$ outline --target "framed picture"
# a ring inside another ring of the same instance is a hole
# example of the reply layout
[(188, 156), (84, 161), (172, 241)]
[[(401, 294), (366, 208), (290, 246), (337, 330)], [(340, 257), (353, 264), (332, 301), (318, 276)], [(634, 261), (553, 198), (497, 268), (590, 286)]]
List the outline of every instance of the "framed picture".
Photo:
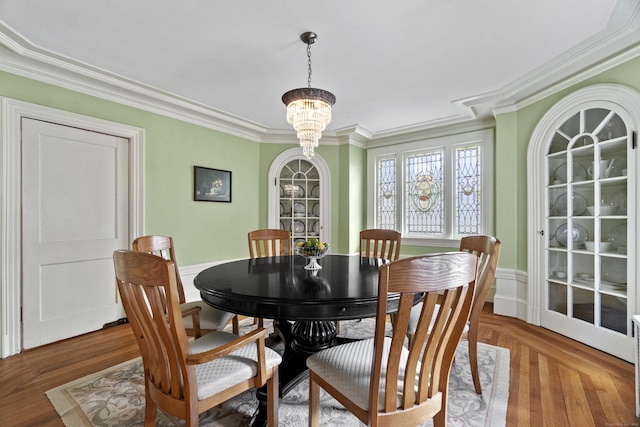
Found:
[(194, 201), (227, 202), (231, 202), (232, 188), (231, 171), (222, 170), (196, 166), (194, 166)]

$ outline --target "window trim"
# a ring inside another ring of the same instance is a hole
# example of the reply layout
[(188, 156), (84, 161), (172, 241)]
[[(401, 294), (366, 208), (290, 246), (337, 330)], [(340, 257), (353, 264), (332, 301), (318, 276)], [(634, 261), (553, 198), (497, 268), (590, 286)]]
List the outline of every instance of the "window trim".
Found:
[[(481, 219), (480, 223), (481, 233), (493, 234), (494, 202), (494, 140), (494, 129), (489, 129), (425, 139), (411, 142), (369, 149), (367, 153), (367, 221), (368, 227), (376, 227), (377, 215), (377, 197), (376, 192), (378, 187), (377, 164), (378, 159), (395, 157), (397, 162), (396, 197), (397, 208), (396, 221), (403, 235), (403, 242), (410, 245), (445, 247), (457, 248), (459, 244), (459, 237), (455, 236), (451, 238), (432, 238), (407, 234), (404, 222), (405, 201), (404, 180), (406, 155), (422, 150), (444, 147), (448, 150), (453, 149), (457, 146), (475, 143), (479, 144), (481, 148), (481, 172), (480, 183), (482, 190)], [(448, 181), (452, 183), (454, 155), (450, 152), (445, 157), (445, 175)], [(449, 206), (445, 221), (445, 229), (450, 231), (454, 224), (452, 210)], [(453, 199), (449, 198), (448, 204), (453, 206)], [(444, 191), (452, 191), (446, 187)]]

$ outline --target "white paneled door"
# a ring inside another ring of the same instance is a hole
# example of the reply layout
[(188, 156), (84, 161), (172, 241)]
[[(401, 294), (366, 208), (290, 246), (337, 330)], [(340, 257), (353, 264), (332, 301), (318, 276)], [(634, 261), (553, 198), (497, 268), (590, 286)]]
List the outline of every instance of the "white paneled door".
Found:
[(125, 317), (115, 284), (112, 257), (113, 250), (129, 247), (128, 184), (129, 141), (123, 138), (32, 119), (22, 118), (22, 201), (23, 349), (29, 348), (99, 329), (106, 323)]

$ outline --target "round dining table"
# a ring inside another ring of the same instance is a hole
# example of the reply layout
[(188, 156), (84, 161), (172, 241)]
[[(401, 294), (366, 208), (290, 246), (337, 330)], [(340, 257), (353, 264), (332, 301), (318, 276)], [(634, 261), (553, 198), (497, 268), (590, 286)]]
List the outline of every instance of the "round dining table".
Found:
[[(284, 344), (283, 359), (279, 369), (280, 395), (284, 395), (307, 376), (306, 358), (316, 352), (344, 341), (337, 336), (336, 321), (376, 317), (379, 267), (388, 261), (382, 259), (361, 257), (357, 255), (329, 255), (317, 260), (322, 268), (318, 270), (305, 270), (306, 258), (297, 255), (244, 259), (221, 264), (205, 269), (194, 278), (194, 285), (199, 291), (204, 302), (219, 309), (250, 317), (273, 319), (274, 330)], [(252, 425), (260, 425), (266, 422), (266, 398), (259, 392), (260, 405)], [(391, 313), (397, 310), (398, 299), (390, 296), (387, 312)]]

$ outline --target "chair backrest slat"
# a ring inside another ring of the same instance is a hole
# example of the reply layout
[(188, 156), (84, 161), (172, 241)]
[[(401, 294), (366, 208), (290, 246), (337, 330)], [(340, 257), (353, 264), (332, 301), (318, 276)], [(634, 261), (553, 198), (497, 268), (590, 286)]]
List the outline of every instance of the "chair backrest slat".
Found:
[(114, 258), (117, 284), (126, 313), (139, 345), (145, 364), (145, 375), (154, 386), (177, 399), (183, 399), (185, 387), (195, 387), (197, 384), (190, 384), (189, 378), (195, 378), (195, 370), (190, 376), (186, 373), (194, 368), (185, 364), (186, 357), (189, 353), (186, 335), (179, 306), (174, 262), (145, 252), (125, 251), (115, 251)]
[(401, 233), (394, 230), (380, 229), (369, 229), (360, 231), (360, 256), (364, 257), (379, 258), (386, 259), (392, 261), (398, 259), (400, 254), (401, 237)]
[(180, 305), (181, 304), (185, 303), (186, 299), (182, 282), (178, 271), (173, 239), (172, 237), (159, 235), (149, 235), (136, 238), (132, 244), (132, 249), (135, 251), (149, 253), (174, 262), (175, 266), (177, 287)]
[[(471, 309), (477, 269), (477, 256), (464, 252), (452, 252), (401, 259), (382, 266), (380, 271), (378, 308), (376, 322), (374, 367), (371, 379), (370, 408), (372, 413), (380, 411), (387, 413), (396, 412), (399, 400), (401, 409), (408, 410), (445, 390), (457, 345), (460, 340)], [(425, 293), (421, 316), (407, 355), (402, 357), (412, 307), (414, 303), (415, 293)], [(401, 294), (389, 350), (384, 349), (388, 294)], [(382, 377), (384, 377), (384, 407), (380, 409), (378, 389)], [(386, 360), (386, 370), (381, 377), (382, 360)], [(435, 324), (430, 328), (432, 316), (436, 315)], [(399, 376), (404, 373), (404, 379)]]
[(463, 237), (460, 242), (460, 251), (465, 251), (473, 254), (478, 257), (477, 276), (474, 300), (470, 316), (470, 322), (477, 322), (484, 307), (485, 301), (494, 280), (500, 253), (501, 244), (500, 240), (492, 236), (484, 235), (476, 235), (472, 236)]
[(250, 256), (252, 258), (257, 258), (273, 256), (284, 256), (292, 254), (292, 245), (291, 234), (289, 231), (277, 229), (261, 229), (259, 230), (255, 230), (248, 233), (248, 240)]

